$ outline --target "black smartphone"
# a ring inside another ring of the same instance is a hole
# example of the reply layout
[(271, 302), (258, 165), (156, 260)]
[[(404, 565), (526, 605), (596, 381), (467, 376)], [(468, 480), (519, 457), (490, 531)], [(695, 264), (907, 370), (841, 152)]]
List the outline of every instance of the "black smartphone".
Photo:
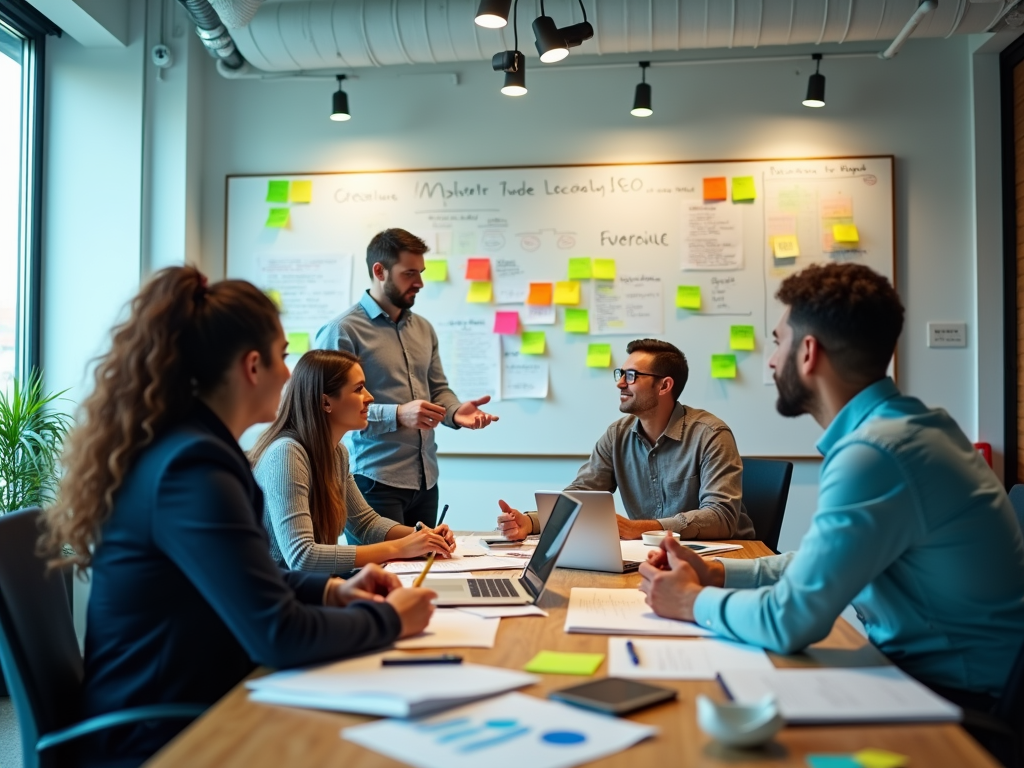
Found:
[(663, 702), (674, 700), (678, 691), (627, 679), (610, 677), (551, 692), (548, 697), (585, 708), (611, 714), (622, 715)]
[(461, 664), (463, 660), (463, 656), (445, 653), (436, 655), (414, 655), (398, 657), (384, 657), (381, 661), (382, 666), (397, 666), (412, 665), (435, 664)]

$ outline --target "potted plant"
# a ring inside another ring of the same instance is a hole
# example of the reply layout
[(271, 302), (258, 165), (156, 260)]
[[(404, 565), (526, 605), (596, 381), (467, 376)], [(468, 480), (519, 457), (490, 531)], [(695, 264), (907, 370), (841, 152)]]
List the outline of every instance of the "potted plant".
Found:
[[(59, 483), (59, 458), (65, 438), (71, 425), (71, 417), (52, 408), (53, 403), (67, 391), (44, 393), (42, 373), (34, 369), (24, 382), (14, 379), (9, 391), (0, 390), (0, 515), (31, 506), (44, 506), (54, 501)], [(6, 687), (0, 674), (0, 695), (6, 695)]]

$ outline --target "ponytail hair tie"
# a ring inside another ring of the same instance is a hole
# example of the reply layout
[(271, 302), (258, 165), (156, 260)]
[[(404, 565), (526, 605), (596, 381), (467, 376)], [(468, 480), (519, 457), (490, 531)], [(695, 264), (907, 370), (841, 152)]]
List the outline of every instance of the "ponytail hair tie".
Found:
[(198, 273), (199, 283), (194, 291), (193, 296), (194, 301), (198, 302), (204, 298), (208, 292), (208, 279), (204, 274)]

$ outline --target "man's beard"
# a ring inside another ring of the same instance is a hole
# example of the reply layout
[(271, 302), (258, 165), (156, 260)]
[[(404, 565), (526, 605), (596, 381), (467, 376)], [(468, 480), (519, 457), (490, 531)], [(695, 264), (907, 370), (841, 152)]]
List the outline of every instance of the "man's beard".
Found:
[(402, 310), (410, 309), (414, 304), (415, 300), (415, 294), (407, 297), (397, 288), (389, 274), (384, 283), (383, 291), (388, 300), (396, 307)]
[(638, 395), (635, 393), (630, 393), (631, 397), (625, 401), (620, 401), (619, 406), (620, 412), (631, 414), (637, 414), (646, 412), (654, 408), (657, 403), (657, 395), (649, 392), (644, 395)]
[(774, 378), (778, 394), (776, 409), (784, 417), (796, 417), (809, 412), (809, 406), (813, 397), (813, 393), (799, 378), (796, 365), (796, 357), (797, 349), (793, 349), (787, 357), (781, 369), (776, 371)]

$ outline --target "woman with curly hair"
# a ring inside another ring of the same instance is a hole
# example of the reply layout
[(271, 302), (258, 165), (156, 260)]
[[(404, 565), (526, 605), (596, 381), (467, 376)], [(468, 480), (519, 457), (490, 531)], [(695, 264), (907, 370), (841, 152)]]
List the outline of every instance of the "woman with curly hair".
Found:
[[(348, 582), (328, 575), (282, 571), (270, 557), (267, 536), (261, 525), (263, 497), (237, 440), (250, 425), (274, 420), (288, 370), (284, 363), (287, 343), (273, 303), (249, 282), (225, 281), (208, 286), (205, 277), (193, 267), (172, 267), (159, 272), (132, 301), (129, 319), (114, 329), (111, 349), (98, 360), (93, 393), (86, 399), (64, 457), (65, 471), (57, 504), (49, 510), (41, 547), (54, 556), (65, 542), (73, 546), (78, 567), (91, 566), (93, 583), (88, 607), (82, 711), (83, 717), (146, 704), (213, 703), (260, 664), (282, 668), (322, 662), (374, 648), (423, 630), (432, 611), (430, 590), (401, 589), (396, 578), (373, 565)], [(186, 725), (183, 721), (151, 721), (107, 731), (77, 753), (86, 764), (138, 765)]]

